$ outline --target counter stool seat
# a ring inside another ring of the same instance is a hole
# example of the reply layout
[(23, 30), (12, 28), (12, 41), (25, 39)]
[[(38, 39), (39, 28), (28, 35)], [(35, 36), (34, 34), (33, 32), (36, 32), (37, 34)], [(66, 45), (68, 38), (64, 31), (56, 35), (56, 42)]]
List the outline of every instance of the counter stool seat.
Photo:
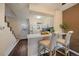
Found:
[(40, 44), (44, 46), (49, 47), (50, 45), (50, 40), (48, 39), (44, 39), (46, 40), (40, 40), (39, 43)]

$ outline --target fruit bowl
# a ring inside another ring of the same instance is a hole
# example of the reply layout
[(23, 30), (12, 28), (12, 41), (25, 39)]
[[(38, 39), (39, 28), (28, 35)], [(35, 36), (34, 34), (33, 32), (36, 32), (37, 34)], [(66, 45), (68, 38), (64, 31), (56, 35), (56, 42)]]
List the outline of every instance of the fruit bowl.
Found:
[(50, 33), (47, 31), (45, 31), (40, 33), (43, 35), (46, 35)]

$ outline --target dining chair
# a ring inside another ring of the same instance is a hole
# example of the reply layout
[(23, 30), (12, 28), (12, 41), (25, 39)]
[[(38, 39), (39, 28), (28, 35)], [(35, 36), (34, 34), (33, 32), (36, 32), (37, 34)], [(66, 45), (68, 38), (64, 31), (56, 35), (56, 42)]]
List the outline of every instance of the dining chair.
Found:
[[(56, 48), (55, 50), (62, 54), (66, 54), (64, 55), (67, 56), (69, 55), (69, 50), (70, 40), (73, 33), (73, 31), (69, 31), (66, 33), (60, 33), (57, 35), (61, 36), (65, 35), (65, 36), (64, 40), (62, 37), (57, 39)], [(59, 52), (60, 47), (61, 49), (65, 49), (65, 53), (62, 53), (60, 50)]]
[[(55, 45), (56, 45), (56, 38), (58, 38), (56, 37), (56, 33), (52, 33), (52, 35), (49, 37), (49, 39), (47, 39), (45, 38), (45, 39), (41, 40), (38, 42), (38, 54), (40, 57), (41, 53), (44, 50), (44, 53), (43, 54), (45, 54), (47, 50), (49, 53), (50, 56), (52, 56), (52, 54), (55, 55), (56, 54), (54, 49), (55, 49)], [(42, 48), (41, 48), (42, 45)], [(53, 52), (53, 53), (52, 53)]]

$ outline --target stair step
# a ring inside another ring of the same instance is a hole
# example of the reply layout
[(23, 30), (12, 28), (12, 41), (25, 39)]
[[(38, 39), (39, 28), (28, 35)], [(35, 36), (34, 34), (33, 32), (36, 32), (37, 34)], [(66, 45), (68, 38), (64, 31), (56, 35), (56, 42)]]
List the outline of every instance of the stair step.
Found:
[(10, 28), (12, 27), (8, 27), (10, 26), (6, 23), (8, 22), (4, 22), (5, 28), (7, 25), (7, 29), (5, 30), (9, 30), (10, 34), (12, 34), (15, 38), (15, 34), (14, 31)]
[(4, 29), (8, 32), (8, 33), (13, 35), (15, 37), (14, 33), (12, 31), (11, 32), (9, 27), (8, 27)]

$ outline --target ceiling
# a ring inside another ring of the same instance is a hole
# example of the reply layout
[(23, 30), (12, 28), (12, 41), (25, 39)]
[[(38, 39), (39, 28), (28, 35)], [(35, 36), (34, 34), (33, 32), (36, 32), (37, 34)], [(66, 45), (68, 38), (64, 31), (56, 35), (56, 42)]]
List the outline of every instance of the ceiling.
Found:
[(44, 7), (48, 8), (47, 7), (52, 10), (56, 10), (57, 9), (62, 10), (62, 11), (67, 9), (72, 6), (76, 4), (74, 3), (75, 4), (69, 3), (70, 4), (67, 3), (63, 5), (61, 4), (63, 3), (30, 3), (32, 4), (24, 3), (8, 3), (5, 5), (9, 7), (8, 8), (12, 9), (11, 10), (15, 15), (16, 16), (20, 19), (24, 20), (23, 19), (25, 20), (26, 19), (29, 17), (29, 6), (33, 6), (34, 5)]
[(50, 15), (41, 13), (35, 12), (31, 12), (30, 17), (32, 19), (38, 19), (39, 20), (48, 18), (52, 18), (54, 16)]

